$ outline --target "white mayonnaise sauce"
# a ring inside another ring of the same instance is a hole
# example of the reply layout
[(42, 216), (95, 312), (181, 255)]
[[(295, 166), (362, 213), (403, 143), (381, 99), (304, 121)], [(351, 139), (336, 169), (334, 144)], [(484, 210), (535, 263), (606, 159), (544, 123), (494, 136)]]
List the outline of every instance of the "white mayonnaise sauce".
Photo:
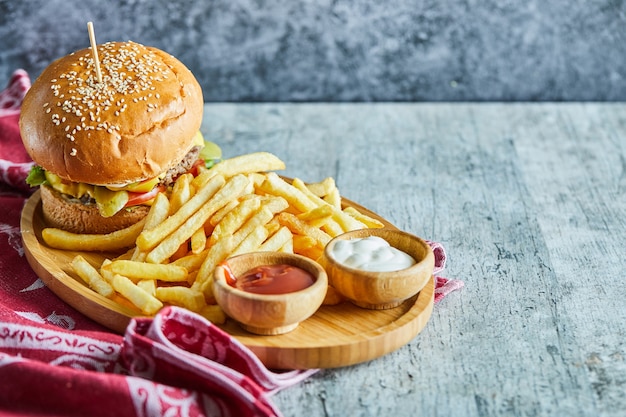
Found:
[(338, 262), (352, 268), (377, 272), (395, 271), (407, 268), (417, 263), (410, 255), (393, 247), (385, 240), (376, 236), (371, 236), (366, 238), (344, 240), (340, 240), (335, 243), (331, 251), (331, 256)]

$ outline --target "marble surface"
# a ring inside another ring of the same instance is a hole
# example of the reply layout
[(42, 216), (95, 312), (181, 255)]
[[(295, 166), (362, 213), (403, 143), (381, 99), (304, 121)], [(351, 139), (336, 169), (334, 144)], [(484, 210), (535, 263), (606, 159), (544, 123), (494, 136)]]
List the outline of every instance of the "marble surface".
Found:
[(80, 0), (17, 1), (0, 0), (0, 83), (4, 84), (14, 69), (21, 67), (36, 77), (52, 59), (89, 45), (85, 22), (94, 20), (98, 41), (131, 40), (167, 50), (189, 66), (202, 84), (206, 101), (398, 101), (626, 100), (626, 3), (618, 0), (553, 1), (533, 0), (395, 0), (382, 2), (370, 0), (273, 1), (255, 0), (170, 1), (166, 0), (114, 0), (110, 1)]

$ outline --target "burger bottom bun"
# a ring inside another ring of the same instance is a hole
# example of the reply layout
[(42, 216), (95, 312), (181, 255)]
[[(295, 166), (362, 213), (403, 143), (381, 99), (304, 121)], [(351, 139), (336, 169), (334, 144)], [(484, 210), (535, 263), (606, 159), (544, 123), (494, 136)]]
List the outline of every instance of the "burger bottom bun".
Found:
[(67, 199), (63, 195), (46, 185), (41, 185), (40, 190), (42, 204), (44, 221), (47, 226), (62, 229), (73, 233), (88, 234), (104, 234), (113, 232), (130, 226), (136, 223), (142, 219), (149, 213), (149, 206), (135, 206), (130, 209), (121, 211), (111, 217), (106, 218), (101, 216), (95, 205), (87, 205)]

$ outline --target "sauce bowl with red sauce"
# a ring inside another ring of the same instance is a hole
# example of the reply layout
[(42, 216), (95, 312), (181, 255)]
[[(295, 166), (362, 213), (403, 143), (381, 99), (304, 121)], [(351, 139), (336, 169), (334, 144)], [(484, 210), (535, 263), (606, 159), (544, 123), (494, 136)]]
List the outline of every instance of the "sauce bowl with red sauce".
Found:
[[(366, 229), (350, 231), (336, 237), (327, 244), (321, 262), (327, 272), (329, 284), (341, 295), (359, 307), (370, 309), (388, 309), (396, 307), (415, 295), (425, 286), (432, 277), (434, 266), (434, 255), (428, 243), (414, 235), (396, 229), (382, 228), (380, 229)], [(386, 255), (360, 253), (358, 248), (347, 256), (343, 247), (352, 242), (373, 237), (383, 239), (393, 249)], [(392, 264), (390, 268), (385, 268), (385, 262)], [(367, 264), (371, 264), (375, 268), (369, 269)], [(403, 252), (399, 258), (397, 251)], [(408, 255), (408, 262), (403, 258)]]
[(287, 333), (295, 329), (298, 325), (316, 312), (322, 303), (326, 294), (328, 282), (326, 272), (317, 262), (299, 255), (279, 252), (255, 252), (236, 256), (228, 259), (218, 266), (214, 272), (213, 291), (216, 301), (228, 316), (235, 320), (248, 332), (263, 335), (275, 335)]

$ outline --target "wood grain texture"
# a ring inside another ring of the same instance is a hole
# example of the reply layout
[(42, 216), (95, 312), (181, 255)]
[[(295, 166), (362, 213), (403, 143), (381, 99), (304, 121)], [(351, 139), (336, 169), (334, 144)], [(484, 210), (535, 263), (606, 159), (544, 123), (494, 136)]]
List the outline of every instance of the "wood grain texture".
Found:
[(445, 244), (449, 257), (445, 276), (464, 280), (467, 286), (436, 305), (429, 325), (406, 346), (379, 359), (346, 368), (324, 371), (303, 383), (273, 397), (285, 416), (410, 416), (623, 416), (626, 409), (626, 283), (622, 277), (626, 267), (626, 104), (338, 104), (334, 105), (206, 104), (203, 132), (222, 146), (226, 156), (261, 150), (273, 152), (288, 163), (285, 175), (310, 181), (333, 175), (343, 194), (385, 217), (401, 229)]

